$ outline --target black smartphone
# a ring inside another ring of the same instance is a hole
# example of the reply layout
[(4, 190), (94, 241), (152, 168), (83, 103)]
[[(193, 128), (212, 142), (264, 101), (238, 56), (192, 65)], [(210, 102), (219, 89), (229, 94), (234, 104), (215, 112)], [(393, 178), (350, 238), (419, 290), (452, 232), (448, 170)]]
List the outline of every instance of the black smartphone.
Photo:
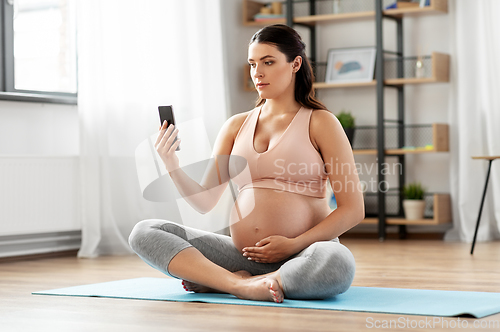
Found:
[[(171, 105), (169, 106), (159, 106), (158, 108), (160, 119), (161, 125), (163, 125), (164, 121), (167, 121), (167, 129), (170, 124), (171, 124), (175, 126), (175, 120), (173, 110)], [(177, 151), (181, 150), (180, 149), (180, 145), (179, 145), (176, 150)], [(177, 141), (177, 137), (175, 137), (173, 144)]]

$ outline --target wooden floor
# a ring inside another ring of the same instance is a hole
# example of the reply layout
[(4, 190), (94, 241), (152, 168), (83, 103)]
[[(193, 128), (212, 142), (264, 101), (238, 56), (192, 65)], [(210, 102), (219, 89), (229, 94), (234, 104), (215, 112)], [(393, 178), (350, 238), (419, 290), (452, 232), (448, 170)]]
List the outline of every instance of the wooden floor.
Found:
[[(121, 331), (318, 331), (356, 331), (379, 330), (371, 325), (376, 321), (403, 320), (410, 323), (424, 321), (427, 317), (336, 311), (211, 304), (76, 297), (36, 296), (30, 292), (77, 285), (140, 277), (165, 277), (134, 256), (119, 257), (103, 257), (95, 259), (80, 259), (69, 257), (2, 263), (0, 265), (0, 331)], [(447, 243), (437, 240), (430, 241), (414, 240), (388, 240), (382, 243), (376, 240), (347, 238), (340, 241), (351, 249), (357, 262), (356, 276), (353, 285), (383, 287), (496, 292), (500, 292), (500, 242), (477, 243), (474, 256), (469, 255), (470, 245), (462, 243)], [(469, 329), (475, 331), (499, 331), (500, 314), (481, 319), (491, 324), (497, 323), (497, 328)], [(445, 319), (450, 325), (456, 323), (457, 318), (442, 318), (442, 323), (430, 329), (416, 328), (420, 331), (440, 331)], [(409, 327), (399, 329), (392, 327), (391, 331), (408, 331)], [(476, 319), (460, 318), (467, 320), (470, 328)]]

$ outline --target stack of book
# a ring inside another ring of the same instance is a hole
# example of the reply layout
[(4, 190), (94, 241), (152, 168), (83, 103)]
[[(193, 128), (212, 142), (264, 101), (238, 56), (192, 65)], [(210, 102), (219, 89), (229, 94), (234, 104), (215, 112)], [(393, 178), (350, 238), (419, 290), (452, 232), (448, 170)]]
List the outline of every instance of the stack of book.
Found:
[(423, 7), (431, 5), (430, 4), (430, 0), (399, 0), (393, 4), (386, 7), (386, 9), (407, 8)]
[(254, 15), (254, 21), (259, 22), (271, 21), (274, 20), (283, 18), (286, 16), (283, 14), (259, 14), (261, 13)]

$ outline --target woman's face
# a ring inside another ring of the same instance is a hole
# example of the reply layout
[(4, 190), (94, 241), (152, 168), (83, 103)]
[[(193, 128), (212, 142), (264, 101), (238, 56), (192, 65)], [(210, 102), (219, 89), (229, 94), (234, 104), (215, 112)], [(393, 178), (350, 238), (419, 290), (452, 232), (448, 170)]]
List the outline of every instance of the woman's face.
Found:
[(295, 72), (294, 65), (295, 61), (287, 62), (286, 56), (278, 50), (276, 46), (270, 44), (253, 42), (249, 47), (248, 52), (248, 62), (250, 65), (250, 74), (254, 84), (259, 94), (262, 99), (272, 99), (277, 97), (284, 93), (288, 88), (293, 91), (294, 77), (293, 73)]

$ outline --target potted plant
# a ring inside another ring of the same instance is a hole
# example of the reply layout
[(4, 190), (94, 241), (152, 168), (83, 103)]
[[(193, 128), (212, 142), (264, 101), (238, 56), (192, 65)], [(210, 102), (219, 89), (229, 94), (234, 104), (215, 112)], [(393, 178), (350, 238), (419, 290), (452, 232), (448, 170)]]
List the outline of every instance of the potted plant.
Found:
[(351, 114), (350, 112), (346, 112), (343, 108), (340, 113), (336, 116), (341, 124), (352, 147), (354, 138), (355, 130), (355, 119)]
[(407, 220), (416, 220), (423, 219), (424, 215), (425, 207), (425, 199), (424, 201), (425, 190), (419, 182), (413, 182), (408, 184), (403, 187), (403, 205), (405, 216)]

